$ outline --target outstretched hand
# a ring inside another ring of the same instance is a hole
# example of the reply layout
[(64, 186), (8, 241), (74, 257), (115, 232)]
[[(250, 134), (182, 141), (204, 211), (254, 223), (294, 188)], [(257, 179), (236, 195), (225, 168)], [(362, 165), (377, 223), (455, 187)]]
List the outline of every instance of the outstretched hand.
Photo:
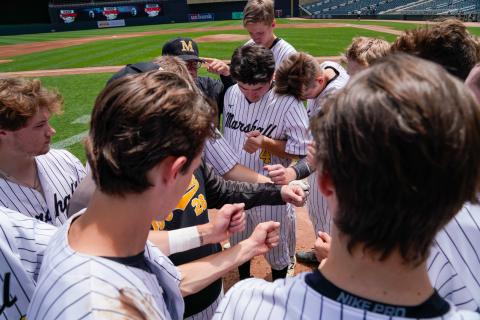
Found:
[(236, 204), (226, 204), (215, 214), (210, 222), (211, 226), (211, 231), (210, 233), (212, 238), (211, 243), (217, 243), (228, 239), (230, 235), (234, 233), (244, 231), (246, 222), (244, 208), (245, 207), (244, 203), (238, 203)]
[(202, 58), (206, 63), (207, 71), (211, 73), (218, 74), (216, 75), (229, 76), (230, 74), (230, 69), (228, 65), (224, 62), (220, 60), (212, 58)]
[(243, 149), (247, 152), (251, 154), (256, 152), (256, 151), (262, 147), (264, 136), (258, 130), (252, 131), (246, 133), (247, 140), (246, 138)]
[(280, 238), (279, 234), (280, 226), (280, 222), (269, 221), (267, 222), (259, 223), (254, 230), (251, 235), (247, 240), (252, 243), (255, 256), (267, 253), (271, 249), (277, 246), (279, 242)]
[(282, 198), (286, 203), (290, 203), (295, 206), (298, 207), (302, 207), (305, 203), (307, 195), (304, 191), (301, 186), (297, 185), (284, 185), (281, 189), (281, 194)]
[(331, 238), (329, 234), (325, 232), (319, 231), (318, 233), (318, 237), (315, 242), (314, 248), (315, 256), (316, 256), (318, 261), (320, 261), (328, 257), (328, 254), (330, 250), (331, 242)]
[(285, 185), (292, 181), (296, 179), (297, 177), (296, 173), (294, 169), (290, 167), (285, 168), (283, 165), (279, 164), (274, 164), (276, 165), (268, 165), (264, 166), (264, 170), (268, 170), (268, 175), (275, 184), (284, 185)]

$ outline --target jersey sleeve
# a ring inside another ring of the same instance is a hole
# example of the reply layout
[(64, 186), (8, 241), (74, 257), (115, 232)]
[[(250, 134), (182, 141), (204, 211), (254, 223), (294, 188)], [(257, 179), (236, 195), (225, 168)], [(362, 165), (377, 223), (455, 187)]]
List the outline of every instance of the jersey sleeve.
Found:
[(19, 319), (26, 315), (29, 302), (33, 294), (36, 280), (46, 246), (56, 229), (52, 226), (21, 214), (4, 208), (0, 208), (0, 283), (3, 289), (0, 292), (0, 298), (3, 304), (0, 314), (2, 318), (11, 319)]
[(450, 301), (456, 306), (461, 309), (466, 309), (476, 311), (480, 310), (480, 275), (478, 271), (480, 267), (480, 206), (476, 205), (466, 205), (452, 220), (447, 226), (438, 233), (427, 262), (428, 272), (432, 284), (437, 290), (442, 297)]
[(306, 110), (301, 102), (293, 98), (291, 98), (294, 102), (290, 105), (284, 118), (285, 126), (285, 132), (287, 140), (285, 151), (290, 154), (301, 156), (305, 156), (307, 152), (307, 148), (310, 138), (308, 128), (308, 118)]
[(205, 161), (211, 165), (214, 169), (217, 174), (223, 175), (232, 169), (239, 161), (239, 156), (232, 150), (223, 136), (217, 129), (216, 132), (219, 137), (208, 139), (205, 146), (204, 157), (205, 155)]
[(55, 150), (62, 154), (60, 155), (69, 163), (72, 169), (76, 173), (77, 177), (77, 180), (80, 182), (86, 175), (86, 169), (78, 158), (68, 151), (66, 150)]

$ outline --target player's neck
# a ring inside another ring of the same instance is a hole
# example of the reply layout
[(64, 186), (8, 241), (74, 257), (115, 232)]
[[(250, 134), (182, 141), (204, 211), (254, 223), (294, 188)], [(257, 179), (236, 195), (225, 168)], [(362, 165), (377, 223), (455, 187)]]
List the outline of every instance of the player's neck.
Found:
[(273, 32), (271, 37), (265, 45), (266, 48), (269, 49), (271, 48), (274, 42), (277, 37), (276, 38), (275, 33), (274, 35)]
[(0, 148), (0, 172), (4, 175), (15, 177), (17, 179), (22, 180), (26, 177), (30, 177), (35, 170), (35, 157), (28, 155), (23, 155), (16, 153), (10, 153)]
[(347, 251), (345, 239), (340, 240), (334, 231), (332, 235), (332, 244), (328, 258), (320, 268), (323, 275), (338, 287), (353, 294), (376, 301), (396, 305), (416, 305), (421, 303), (428, 299), (433, 293), (433, 289), (430, 283), (426, 269), (425, 262), (415, 267), (404, 265), (399, 254), (395, 253), (383, 261), (377, 259), (373, 259), (368, 253), (363, 253), (361, 249), (357, 247), (353, 249), (352, 254)]
[(142, 194), (136, 195), (128, 195), (124, 197), (113, 197), (100, 192), (97, 190), (92, 197), (87, 209), (83, 215), (73, 222), (69, 232), (69, 244), (75, 250), (87, 254), (97, 256), (122, 257), (134, 256), (144, 250), (152, 219), (149, 215), (148, 201), (146, 201)]

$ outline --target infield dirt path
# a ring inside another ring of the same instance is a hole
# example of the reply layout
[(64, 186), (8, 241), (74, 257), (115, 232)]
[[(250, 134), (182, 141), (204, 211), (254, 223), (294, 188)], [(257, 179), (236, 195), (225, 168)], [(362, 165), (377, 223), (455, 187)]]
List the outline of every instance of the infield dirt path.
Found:
[[(185, 29), (187, 28), (165, 30), (118, 34), (105, 36), (88, 37), (76, 39), (66, 39), (20, 44), (1, 46), (0, 55), (1, 59), (9, 58), (20, 55), (60, 48), (84, 44), (96, 41), (118, 39), (123, 39), (147, 36), (152, 35), (173, 34), (193, 32), (223, 31), (236, 30), (243, 30), (243, 26), (219, 26), (217, 27), (206, 27)], [(300, 23), (296, 24), (281, 24), (277, 25), (276, 29), (295, 28), (327, 28), (350, 27), (378, 31), (397, 35), (400, 31), (387, 27), (368, 25), (357, 25), (345, 23)]]

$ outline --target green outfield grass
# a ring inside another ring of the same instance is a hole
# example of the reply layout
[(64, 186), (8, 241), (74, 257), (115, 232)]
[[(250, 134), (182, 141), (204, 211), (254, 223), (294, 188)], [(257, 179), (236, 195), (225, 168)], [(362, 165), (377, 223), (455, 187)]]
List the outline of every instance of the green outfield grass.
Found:
[[(0, 72), (68, 68), (96, 66), (119, 65), (150, 60), (160, 54), (163, 43), (174, 36), (190, 36), (194, 38), (205, 35), (220, 34), (247, 34), (242, 30), (199, 32), (195, 29), (210, 26), (241, 25), (241, 21), (218, 21), (220, 22), (170, 24), (80, 31), (4, 37), (0, 37), (0, 44), (9, 44), (104, 35), (183, 28), (190, 28), (191, 32), (172, 35), (158, 35), (138, 37), (129, 39), (116, 39), (97, 41), (81, 45), (13, 57), (13, 62), (0, 65)], [(85, 156), (81, 140), (88, 128), (88, 119), (96, 97), (112, 74), (69, 75), (41, 78), (42, 82), (50, 88), (55, 88), (65, 97), (65, 114), (53, 118), (51, 122), (58, 132), (53, 139), (54, 146), (65, 147), (85, 162)], [(277, 35), (287, 40), (299, 50), (308, 52), (316, 56), (339, 55), (349, 44), (354, 36), (366, 36), (381, 37), (389, 41), (394, 41), (394, 35), (355, 28), (329, 28), (311, 29), (277, 28)], [(224, 59), (229, 59), (234, 48), (240, 45), (245, 41), (223, 42), (200, 43), (200, 55)], [(342, 20), (306, 20), (299, 23), (323, 22), (379, 25), (401, 30), (412, 28), (417, 25), (397, 22)], [(280, 24), (296, 23), (300, 21), (279, 19)], [(475, 34), (480, 35), (480, 28), (469, 28)], [(206, 72), (202, 67), (200, 74), (205, 76)]]
[[(90, 74), (88, 75), (70, 75), (54, 77), (42, 77), (41, 80), (44, 85), (48, 87), (57, 89), (64, 97), (64, 111), (62, 115), (55, 116), (51, 119), (51, 123), (57, 132), (53, 138), (54, 144), (82, 133), (88, 130), (89, 123), (85, 120), (90, 114), (96, 97), (112, 74)], [(64, 147), (84, 162), (85, 158), (83, 147), (80, 141)]]
[[(0, 72), (84, 67), (120, 65), (142, 61), (150, 60), (161, 54), (161, 48), (164, 42), (176, 36), (190, 36), (194, 38), (202, 36), (222, 33), (235, 34), (247, 34), (242, 30), (229, 30), (231, 31), (191, 32), (174, 35), (160, 35), (148, 36), (125, 39), (117, 39), (97, 41), (85, 44), (14, 57), (12, 62), (0, 64)], [(384, 38), (389, 41), (393, 41), (394, 35), (355, 28), (293, 29), (277, 29), (277, 35), (287, 40), (299, 50), (308, 52), (315, 56), (322, 56), (339, 55), (349, 44), (352, 38), (360, 35)], [(222, 42), (200, 43), (200, 55), (205, 56), (222, 59), (229, 59), (234, 49), (244, 43), (244, 41), (236, 42)]]
[[(44, 33), (9, 36), (0, 36), (0, 46), (12, 44), (54, 40), (79, 38), (104, 35), (109, 35), (140, 32), (165, 30), (185, 28), (192, 29), (207, 27), (226, 26), (242, 26), (241, 20), (224, 20), (226, 21), (202, 22), (182, 23), (139, 26), (116, 28), (81, 30), (77, 31)], [(279, 25), (285, 24), (304, 23), (338, 23), (361, 24), (376, 25), (390, 27), (399, 30), (411, 29), (416, 25), (397, 22), (375, 21), (340, 20), (308, 19), (301, 20), (277, 19)]]

